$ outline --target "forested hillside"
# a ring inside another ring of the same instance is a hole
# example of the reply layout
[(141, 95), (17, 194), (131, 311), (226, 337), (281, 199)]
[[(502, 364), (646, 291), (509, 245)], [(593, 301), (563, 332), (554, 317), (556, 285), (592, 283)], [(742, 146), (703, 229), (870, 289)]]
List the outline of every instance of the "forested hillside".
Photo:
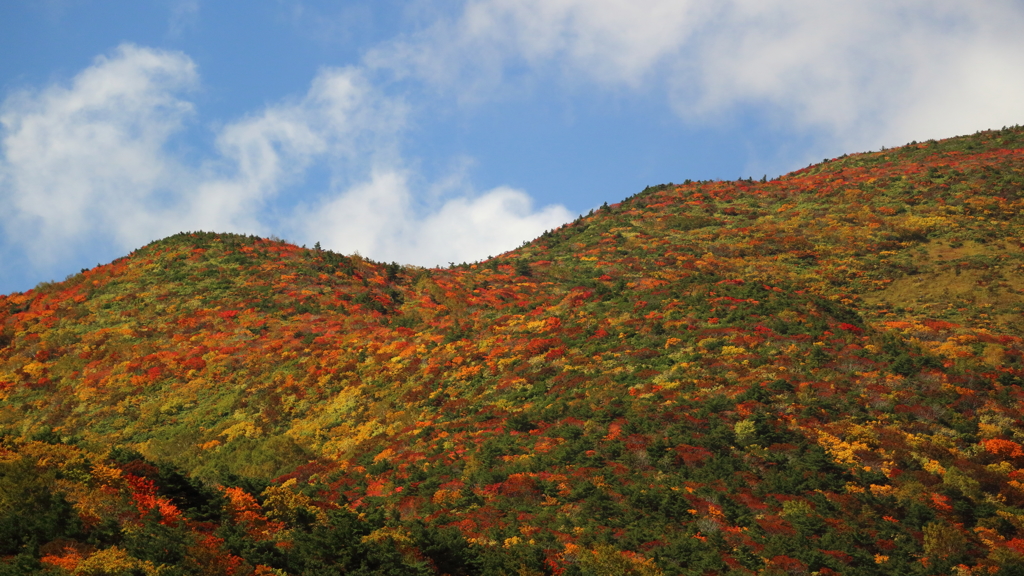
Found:
[(689, 574), (1024, 574), (1024, 128), (1011, 128), (832, 159), (774, 180), (705, 181), (657, 186), (598, 210), (510, 252), (479, 263), (428, 270), (231, 234), (184, 233), (150, 244), (112, 263), (0, 299), (0, 574)]

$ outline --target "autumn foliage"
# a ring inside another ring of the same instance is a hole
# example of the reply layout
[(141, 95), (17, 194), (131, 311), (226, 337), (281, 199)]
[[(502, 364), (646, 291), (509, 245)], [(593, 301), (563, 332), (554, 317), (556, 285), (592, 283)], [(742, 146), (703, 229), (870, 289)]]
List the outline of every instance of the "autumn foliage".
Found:
[(386, 264), (251, 236), (186, 232), (154, 243), (112, 263), (0, 300), (0, 573), (103, 574), (1024, 574), (1024, 129), (1012, 128), (833, 159), (772, 181), (690, 182), (652, 187), (488, 261), (434, 269)]

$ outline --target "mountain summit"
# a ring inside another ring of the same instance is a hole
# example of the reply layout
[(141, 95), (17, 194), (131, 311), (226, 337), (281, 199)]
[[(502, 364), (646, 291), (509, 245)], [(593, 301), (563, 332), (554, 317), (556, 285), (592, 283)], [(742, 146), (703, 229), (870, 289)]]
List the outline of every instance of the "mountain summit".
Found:
[(832, 159), (774, 180), (704, 181), (651, 187), (488, 261), (433, 270), (380, 262), (253, 237), (186, 232), (154, 243), (114, 262), (0, 301), (0, 574), (806, 574), (1024, 574), (1024, 249), (1024, 128), (1013, 128)]

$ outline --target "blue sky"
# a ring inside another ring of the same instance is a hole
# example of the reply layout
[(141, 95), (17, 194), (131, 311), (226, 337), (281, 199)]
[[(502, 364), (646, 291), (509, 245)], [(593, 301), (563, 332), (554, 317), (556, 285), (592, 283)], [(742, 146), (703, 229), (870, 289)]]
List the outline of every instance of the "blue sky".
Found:
[(683, 180), (775, 176), (827, 157), (1020, 123), (1024, 115), (1024, 7), (1020, 0), (850, 0), (593, 0), (157, 1), (9, 0), (0, 5), (0, 293), (24, 290), (115, 258), (151, 241), (187, 229), (261, 234), (383, 260), (427, 265), (476, 260), (501, 253), (606, 201), (615, 202), (652, 184)]

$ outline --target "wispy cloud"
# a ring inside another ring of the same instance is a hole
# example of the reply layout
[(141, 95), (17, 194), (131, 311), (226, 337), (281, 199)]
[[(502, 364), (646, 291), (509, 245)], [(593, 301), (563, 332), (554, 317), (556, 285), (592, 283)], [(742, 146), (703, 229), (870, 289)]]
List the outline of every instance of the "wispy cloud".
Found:
[(817, 132), (845, 146), (873, 146), (959, 133), (1016, 122), (1024, 115), (1024, 77), (1015, 71), (1024, 70), (1024, 6), (1013, 0), (958, 1), (940, 0), (822, 2), (815, 0), (726, 0), (718, 3), (693, 0), (470, 0), (456, 15), (437, 19), (420, 30), (373, 49), (366, 55), (369, 66), (421, 80), (463, 100), (482, 100), (510, 89), (518, 79), (552, 81), (647, 93), (663, 92), (680, 117), (691, 122), (714, 123), (743, 106), (753, 106), (781, 123)]
[(170, 15), (168, 23), (168, 34), (172, 37), (177, 37), (190, 28), (194, 27), (199, 17), (200, 5), (198, 0), (172, 0), (170, 8)]
[[(267, 107), (216, 129), (214, 149), (198, 163), (186, 161), (171, 144), (193, 116), (193, 105), (186, 97), (199, 81), (194, 63), (184, 54), (126, 45), (99, 59), (67, 84), (14, 94), (2, 104), (0, 170), (0, 222), (9, 243), (20, 247), (45, 269), (56, 269), (73, 259), (77, 248), (106, 243), (127, 250), (176, 231), (197, 229), (283, 235), (301, 243), (319, 240), (327, 247), (372, 257), (426, 265), (476, 259), (501, 252), (571, 218), (565, 208), (549, 206), (535, 211), (525, 193), (504, 188), (476, 193), (466, 185), (439, 198), (413, 190), (399, 143), (406, 126), (406, 108), (401, 100), (379, 92), (357, 68), (325, 69), (315, 76), (306, 95)], [(329, 183), (316, 190), (305, 184), (313, 167), (329, 173)]]
[[(331, 172), (334, 181), (350, 185), (369, 174), (367, 166), (377, 163), (392, 164), (402, 162), (395, 142), (404, 125), (405, 110), (401, 102), (376, 92), (356, 69), (324, 69), (313, 81), (307, 94), (296, 101), (270, 106), (258, 113), (224, 126), (217, 135), (216, 146), (218, 154), (207, 162), (197, 189), (190, 219), (204, 229), (261, 230), (276, 229), (281, 222), (265, 214), (266, 203), (291, 187), (302, 184), (310, 167), (323, 162)], [(313, 193), (327, 194), (330, 190), (320, 190)]]

